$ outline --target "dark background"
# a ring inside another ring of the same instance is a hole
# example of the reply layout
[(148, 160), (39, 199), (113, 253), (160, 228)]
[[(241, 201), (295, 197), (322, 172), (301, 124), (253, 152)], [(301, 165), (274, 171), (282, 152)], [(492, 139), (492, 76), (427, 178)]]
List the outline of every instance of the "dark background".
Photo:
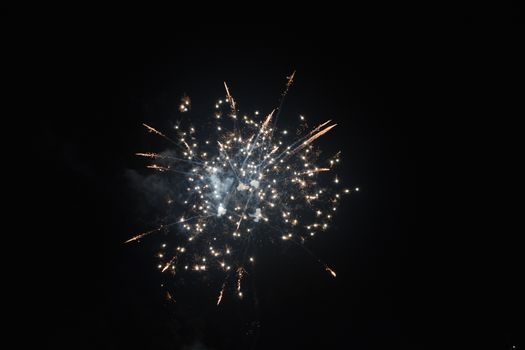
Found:
[[(421, 63), (427, 54), (423, 47), (429, 36), (418, 33), (425, 25), (406, 20), (403, 9), (362, 17), (359, 11), (310, 8), (308, 14), (292, 11), (266, 15), (259, 3), (242, 16), (229, 11), (203, 14), (200, 9), (182, 7), (156, 12), (80, 9), (43, 9), (30, 14), (12, 10), (3, 25), (6, 47), (16, 54), (10, 62), (13, 89), (23, 93), (17, 104), (31, 132), (30, 165), (39, 172), (29, 177), (38, 184), (31, 193), (31, 216), (25, 226), (37, 250), (38, 270), (28, 299), (36, 318), (29, 322), (44, 333), (43, 343), (53, 349), (237, 349), (423, 348), (446, 341), (450, 335), (465, 334), (467, 328), (451, 314), (442, 319), (440, 292), (455, 287), (434, 282), (441, 274), (427, 268), (430, 252), (435, 250), (434, 232), (426, 225), (418, 225), (417, 170), (420, 159), (426, 156), (420, 147), (433, 126), (425, 117), (434, 107), (421, 105), (421, 80), (433, 78), (432, 68)], [(222, 81), (227, 81), (241, 109), (268, 111), (276, 105), (287, 75), (297, 69), (297, 77), (280, 118), (285, 125), (302, 113), (314, 123), (330, 118), (340, 124), (331, 135), (318, 143), (326, 151), (343, 150), (342, 176), (351, 187), (358, 186), (362, 191), (348, 198), (340, 208), (333, 229), (307, 246), (337, 270), (337, 279), (330, 278), (311, 257), (295, 249), (263, 249), (259, 254), (253, 280), (259, 303), (257, 307), (228, 295), (219, 308), (215, 306), (218, 287), (196, 281), (186, 286), (193, 297), (186, 297), (183, 303), (166, 301), (153, 253), (159, 241), (153, 237), (136, 245), (123, 245), (123, 241), (155, 222), (155, 208), (148, 207), (127, 176), (130, 169), (143, 173), (144, 161), (132, 155), (137, 152), (164, 148), (140, 126), (144, 122), (168, 131), (169, 122), (176, 119), (179, 98), (186, 92), (203, 112), (211, 111), (216, 98), (223, 96)], [(487, 309), (494, 326), (484, 336), (499, 348), (508, 349), (514, 344), (521, 320), (513, 311), (518, 293), (513, 291), (504, 305)], [(514, 269), (495, 280), (504, 285), (514, 277)]]

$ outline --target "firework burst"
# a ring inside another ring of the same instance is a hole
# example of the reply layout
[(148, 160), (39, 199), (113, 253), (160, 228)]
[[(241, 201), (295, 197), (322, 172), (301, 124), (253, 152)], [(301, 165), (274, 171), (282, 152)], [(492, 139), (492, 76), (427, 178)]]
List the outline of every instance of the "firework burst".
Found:
[[(242, 279), (255, 262), (255, 243), (265, 240), (275, 243), (286, 241), (298, 243), (301, 247), (304, 241), (329, 228), (342, 196), (358, 190), (342, 187), (342, 181), (333, 173), (340, 161), (340, 151), (327, 159), (320, 159), (320, 153), (312, 144), (320, 137), (331, 131), (336, 125), (329, 120), (309, 130), (304, 116), (299, 116), (297, 132), (293, 133), (277, 128), (277, 122), (284, 99), (294, 79), (295, 71), (288, 79), (278, 107), (264, 117), (256, 111), (253, 115), (241, 114), (228, 86), (224, 83), (226, 96), (215, 104), (213, 129), (200, 136), (195, 127), (181, 123), (175, 126), (175, 136), (168, 136), (151, 126), (143, 124), (148, 131), (164, 139), (174, 146), (173, 150), (157, 153), (136, 153), (152, 161), (147, 167), (168, 176), (176, 176), (182, 186), (178, 200), (185, 208), (178, 218), (130, 238), (126, 243), (136, 241), (157, 232), (166, 232), (167, 241), (160, 246), (158, 268), (162, 272), (191, 274), (214, 270), (224, 274), (224, 280), (217, 299), (218, 306), (224, 296), (226, 286), (230, 283), (239, 297), (243, 297)], [(191, 108), (190, 98), (184, 95), (179, 106), (180, 113), (188, 113)], [(317, 259), (331, 276), (336, 277), (336, 272), (322, 261)], [(174, 201), (169, 198), (168, 205)]]

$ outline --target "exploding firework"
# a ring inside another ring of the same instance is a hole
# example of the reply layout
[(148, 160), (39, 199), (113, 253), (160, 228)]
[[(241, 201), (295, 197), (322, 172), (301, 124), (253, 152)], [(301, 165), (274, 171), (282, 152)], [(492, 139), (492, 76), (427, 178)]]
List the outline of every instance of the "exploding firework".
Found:
[[(226, 286), (231, 283), (239, 298), (243, 297), (243, 278), (255, 262), (255, 243), (265, 240), (275, 243), (286, 241), (303, 246), (304, 241), (329, 228), (336, 212), (342, 196), (358, 190), (342, 187), (342, 181), (333, 173), (340, 161), (340, 151), (326, 159), (320, 159), (320, 153), (313, 145), (314, 141), (326, 134), (337, 125), (329, 120), (309, 130), (304, 116), (299, 116), (297, 132), (293, 133), (276, 127), (284, 99), (294, 79), (295, 71), (288, 79), (278, 107), (265, 116), (256, 111), (253, 115), (241, 114), (228, 86), (224, 83), (226, 95), (215, 104), (213, 130), (200, 135), (194, 126), (177, 123), (173, 137), (169, 136), (151, 126), (143, 124), (148, 131), (166, 140), (174, 149), (160, 153), (136, 153), (151, 160), (147, 167), (170, 177), (177, 177), (179, 184), (183, 183), (178, 200), (186, 209), (178, 214), (178, 218), (130, 238), (126, 243), (139, 240), (156, 232), (166, 232), (167, 241), (161, 244), (158, 267), (161, 272), (182, 273), (186, 274), (207, 272), (213, 270), (222, 272), (224, 280), (217, 299), (218, 306), (224, 296)], [(184, 96), (179, 107), (181, 113), (189, 112), (191, 105), (189, 97)], [(331, 276), (336, 277), (336, 272), (322, 261), (317, 259)], [(168, 204), (174, 202), (170, 197)], [(172, 212), (168, 217), (175, 217)]]

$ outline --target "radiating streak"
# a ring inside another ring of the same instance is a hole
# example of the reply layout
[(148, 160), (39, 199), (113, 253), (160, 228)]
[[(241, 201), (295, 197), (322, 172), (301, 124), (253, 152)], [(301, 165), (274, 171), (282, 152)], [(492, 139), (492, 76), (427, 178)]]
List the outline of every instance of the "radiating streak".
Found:
[(335, 271), (332, 269), (324, 262), (318, 257), (309, 250), (305, 245), (301, 244), (300, 244), (294, 240), (289, 240), (299, 246), (310, 255), (320, 264), (324, 267), (326, 271), (332, 275), (332, 277), (336, 278), (337, 275)]
[(161, 158), (162, 156), (156, 153), (135, 153), (135, 155), (139, 156), (152, 158), (156, 159), (157, 158)]
[(176, 145), (178, 145), (175, 141), (165, 135), (154, 128), (144, 123), (142, 125), (147, 128), (149, 132), (154, 133), (160, 136)]
[(225, 282), (222, 286), (222, 287), (219, 294), (217, 302), (217, 307), (221, 302), (222, 300), (225, 287)]
[(256, 145), (261, 134), (265, 129), (270, 121), (275, 110), (275, 108), (267, 117), (261, 128), (260, 128), (258, 133), (255, 139), (251, 145), (250, 148), (249, 152), (248, 152), (246, 157), (243, 162), (241, 168), (244, 168), (244, 166), (246, 162), (250, 156), (253, 151), (254, 146)]
[(275, 108), (267, 117), (262, 126), (259, 133), (260, 135), (260, 132), (265, 130), (272, 117), (274, 112), (275, 112)]
[[(142, 125), (147, 128), (149, 132), (154, 133), (160, 136), (169, 141), (175, 145), (181, 148), (182, 148), (179, 144), (172, 139), (162, 133), (154, 128), (144, 123)], [(185, 145), (187, 150), (192, 154), (192, 151), (188, 144), (184, 141), (182, 141)]]
[(337, 125), (338, 124), (334, 124), (318, 132), (305, 141), (299, 146), (292, 151), (291, 150), (290, 155), (292, 155), (303, 149), (303, 148), (307, 146), (318, 138), (325, 134)]
[(253, 195), (253, 192), (248, 198), (243, 210), (240, 220), (238, 221), (236, 230), (239, 230), (239, 228), (244, 217), (246, 212), (246, 210)]
[(224, 146), (218, 141), (217, 141), (220, 147), (220, 152), (225, 152), (223, 153), (227, 155), (226, 156), (227, 160), (230, 167), (230, 168), (236, 177), (239, 182), (240, 180), (236, 170), (232, 164), (230, 158), (227, 153), (225, 149), (224, 151)]
[(124, 243), (128, 243), (133, 241), (138, 240), (152, 233), (159, 231), (165, 227), (163, 226), (160, 227), (156, 229), (141, 233), (131, 238), (124, 242)]
[(147, 168), (153, 169), (158, 171), (162, 171), (161, 172), (170, 170), (169, 168), (161, 166), (154, 164), (152, 165), (148, 165)]
[(197, 215), (186, 219), (181, 219), (178, 221), (163, 225), (156, 229), (151, 230), (143, 233), (141, 233), (131, 238), (123, 243), (127, 243), (141, 239), (141, 238), (150, 234), (161, 230), (164, 228), (169, 227), (173, 225), (178, 223), (182, 223), (196, 218), (200, 218), (204, 217), (205, 218), (210, 216), (212, 215), (206, 216)]
[[(294, 78), (296, 71), (294, 70), (291, 75), (287, 77), (287, 81), (285, 89), (281, 95), (278, 108), (277, 109), (277, 113), (273, 124), (276, 125), (280, 115), (284, 101), (292, 84), (293, 84)], [(275, 130), (275, 127), (271, 134), (269, 138), (272, 138)]]
[(294, 70), (291, 76), (288, 77), (288, 81), (286, 85), (287, 89), (285, 91), (285, 95), (288, 91), (288, 90), (291, 86), (293, 82), (296, 71)]
[(156, 153), (135, 153), (135, 155), (149, 158), (158, 159), (164, 159), (173, 160), (190, 163), (197, 164), (203, 164), (203, 162), (199, 161), (195, 161), (171, 156), (167, 156)]
[[(286, 158), (286, 156), (290, 156), (299, 151), (313, 141), (312, 139), (308, 144), (304, 144), (313, 137), (312, 135), (326, 125), (332, 121), (328, 120), (318, 126), (312, 130), (306, 135), (298, 139), (292, 143), (282, 152), (273, 159), (278, 162), (282, 158)], [(266, 163), (263, 167), (264, 170), (270, 163)], [(297, 144), (301, 144), (296, 148), (294, 148)], [(293, 147), (295, 150), (290, 151)], [(315, 138), (322, 136), (321, 134)], [(330, 127), (326, 132), (332, 128)], [(335, 123), (332, 127), (336, 125)], [(304, 140), (308, 138), (305, 142)]]
[(187, 175), (191, 175), (191, 173), (181, 171), (177, 170), (167, 167), (160, 166), (155, 164), (151, 164), (153, 165), (149, 165), (145, 167), (162, 172), (168, 171), (178, 173)]
[(236, 113), (236, 105), (235, 101), (231, 95), (230, 93), (227, 85), (225, 81), (224, 84), (226, 90), (228, 101), (231, 107), (232, 114), (235, 115)]
[(314, 169), (310, 170), (300, 173), (300, 175), (304, 175), (306, 174), (313, 173), (326, 172), (332, 170), (329, 168), (316, 168), (318, 169)]
[(165, 272), (172, 264), (176, 259), (177, 256), (174, 256), (164, 267), (161, 272)]
[(315, 128), (311, 131), (310, 132), (308, 135), (311, 135), (319, 130), (326, 125), (332, 121), (330, 120), (327, 121), (321, 124)]

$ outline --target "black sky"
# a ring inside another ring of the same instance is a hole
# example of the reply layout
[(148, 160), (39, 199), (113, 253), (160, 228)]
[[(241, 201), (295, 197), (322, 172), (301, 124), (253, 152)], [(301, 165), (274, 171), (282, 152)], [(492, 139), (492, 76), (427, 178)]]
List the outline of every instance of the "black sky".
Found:
[[(268, 17), (222, 13), (206, 17), (195, 9), (177, 8), (166, 14), (77, 9), (65, 15), (52, 9), (26, 16), (15, 11), (5, 28), (8, 46), (23, 58), (12, 62), (14, 73), (21, 72), (15, 88), (27, 88), (19, 108), (31, 114), (28, 127), (35, 128), (37, 136), (30, 141), (37, 190), (33, 191), (31, 239), (39, 248), (39, 267), (45, 277), (33, 287), (38, 296), (30, 301), (37, 311), (38, 327), (45, 332), (45, 343), (54, 349), (248, 349), (255, 344), (255, 349), (375, 349), (420, 348), (443, 341), (436, 332), (436, 302), (428, 296), (430, 271), (424, 266), (432, 243), (417, 237), (426, 233), (417, 223), (419, 209), (416, 193), (420, 142), (429, 124), (421, 120), (431, 107), (420, 108), (418, 80), (431, 74), (421, 64), (425, 35), (415, 36), (419, 25), (403, 20), (402, 11), (364, 19), (357, 13), (311, 9), (306, 17), (294, 11)], [(295, 249), (262, 249), (253, 280), (259, 303), (258, 307), (232, 299), (215, 308), (216, 287), (189, 281), (184, 302), (166, 302), (153, 256), (158, 240), (144, 241), (138, 245), (123, 245), (126, 239), (154, 222), (156, 213), (134, 189), (128, 175), (129, 170), (143, 171), (144, 162), (132, 155), (139, 150), (161, 150), (163, 146), (140, 127), (144, 121), (166, 129), (174, 118), (181, 95), (187, 93), (203, 112), (223, 93), (222, 81), (227, 81), (241, 108), (270, 111), (276, 104), (287, 75), (295, 69), (298, 77), (287, 99), (281, 119), (303, 113), (317, 122), (330, 118), (339, 124), (329, 139), (321, 140), (321, 147), (329, 151), (343, 150), (342, 176), (362, 191), (344, 202), (331, 232), (308, 247), (338, 270), (338, 279), (332, 279), (307, 255)], [(516, 322), (512, 319), (493, 332), (497, 344), (505, 348), (514, 340)]]

